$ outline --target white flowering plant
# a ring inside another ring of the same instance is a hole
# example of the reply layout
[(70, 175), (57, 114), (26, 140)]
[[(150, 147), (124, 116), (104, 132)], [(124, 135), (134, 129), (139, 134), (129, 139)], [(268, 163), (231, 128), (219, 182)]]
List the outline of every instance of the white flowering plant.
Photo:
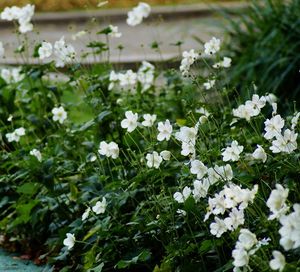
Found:
[[(41, 42), (35, 49), (36, 57), (40, 59), (42, 65), (25, 65), (19, 68), (5, 68), (1, 70), (0, 95), (1, 108), (0, 149), (1, 162), (0, 169), (0, 231), (4, 236), (3, 246), (11, 246), (12, 242), (21, 250), (28, 252), (28, 244), (32, 248), (31, 255), (61, 271), (113, 271), (117, 270), (136, 271), (298, 271), (300, 255), (300, 209), (299, 114), (296, 110), (284, 117), (277, 111), (276, 96), (270, 94), (256, 95), (256, 86), (249, 86), (252, 94), (243, 102), (232, 86), (223, 87), (226, 80), (226, 69), (234, 69), (234, 64), (229, 57), (223, 55), (221, 40), (214, 37), (201, 48), (185, 51), (179, 69), (165, 70), (145, 61), (135, 70), (118, 70), (110, 64), (101, 64), (85, 67), (77, 63), (74, 47), (62, 37), (54, 46)], [(130, 15), (129, 24), (134, 25), (150, 14), (149, 5), (142, 4)], [(117, 28), (110, 25), (101, 35), (114, 34), (121, 38)], [(50, 76), (61, 66), (66, 66), (60, 79)], [(88, 47), (100, 47), (99, 43), (89, 43)], [(108, 50), (107, 44), (101, 46), (102, 53)]]

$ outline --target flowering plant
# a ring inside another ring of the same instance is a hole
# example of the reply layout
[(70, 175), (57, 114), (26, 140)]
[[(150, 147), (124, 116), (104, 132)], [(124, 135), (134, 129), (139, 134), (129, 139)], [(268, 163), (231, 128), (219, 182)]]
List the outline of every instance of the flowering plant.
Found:
[[(40, 249), (38, 257), (65, 271), (72, 269), (79, 271), (110, 271), (120, 269), (131, 271), (247, 271), (295, 271), (299, 265), (300, 228), (299, 141), (298, 133), (300, 113), (294, 112), (288, 116), (281, 116), (277, 109), (276, 97), (272, 94), (256, 95), (256, 86), (251, 86), (253, 94), (244, 102), (236, 95), (236, 102), (229, 99), (234, 93), (234, 88), (229, 86), (220, 90), (227, 69), (235, 69), (229, 57), (223, 56), (221, 40), (214, 37), (198, 50), (183, 51), (181, 65), (178, 70), (161, 71), (149, 62), (143, 62), (138, 70), (116, 71), (105, 65), (96, 65), (88, 70), (76, 64), (76, 51), (63, 37), (53, 45), (43, 42), (38, 47), (38, 57), (44, 65), (1, 70), (0, 100), (4, 107), (0, 110), (1, 126), (0, 229), (7, 239), (11, 238), (24, 248), (27, 243), (35, 244)], [(149, 15), (150, 7), (143, 3), (129, 14), (129, 24), (133, 26)], [(67, 80), (54, 81), (46, 76), (65, 65)], [(110, 26), (107, 34), (118, 32), (117, 28)], [(157, 84), (159, 77), (164, 83)]]

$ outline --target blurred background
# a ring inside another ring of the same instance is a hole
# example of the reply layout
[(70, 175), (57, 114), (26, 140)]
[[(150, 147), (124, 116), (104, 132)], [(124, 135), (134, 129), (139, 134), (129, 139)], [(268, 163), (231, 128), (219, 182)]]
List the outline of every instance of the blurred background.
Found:
[[(1, 9), (7, 6), (17, 5), (19, 6), (30, 3), (36, 5), (36, 11), (61, 11), (81, 9), (93, 9), (98, 8), (99, 5), (102, 8), (119, 8), (132, 7), (143, 1), (135, 0), (112, 0), (108, 1), (96, 0), (60, 0), (62, 1), (54, 0), (0, 0), (0, 9)], [(188, 4), (204, 3), (217, 2), (229, 2), (233, 0), (170, 0), (148, 0), (144, 1), (151, 5), (165, 5)]]

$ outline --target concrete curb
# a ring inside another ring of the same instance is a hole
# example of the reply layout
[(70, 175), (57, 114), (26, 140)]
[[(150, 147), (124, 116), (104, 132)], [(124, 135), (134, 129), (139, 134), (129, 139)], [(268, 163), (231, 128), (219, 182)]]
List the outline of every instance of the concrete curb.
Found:
[[(188, 18), (200, 16), (208, 16), (219, 10), (225, 10), (230, 13), (233, 14), (242, 9), (246, 9), (249, 5), (245, 3), (235, 2), (229, 3), (207, 4), (182, 5), (170, 6), (161, 6), (153, 7), (150, 17), (147, 20), (157, 19), (157, 17), (161, 17), (165, 20), (175, 20), (179, 18)], [(33, 18), (33, 23), (40, 24), (47, 24), (51, 23), (58, 24), (64, 24), (74, 22), (84, 22), (88, 21), (92, 19), (104, 19), (108, 21), (116, 21), (125, 20), (127, 17), (127, 13), (130, 9), (112, 9), (108, 10), (92, 10), (82, 11), (60, 12), (55, 12), (37, 13)], [(0, 26), (5, 26), (10, 25), (13, 23), (5, 21), (1, 21)]]
[[(137, 55), (133, 55), (124, 57), (120, 59), (115, 58), (111, 58), (110, 63), (113, 65), (122, 65), (123, 68), (130, 69), (136, 68), (141, 62), (141, 61), (145, 60), (150, 62), (156, 66), (160, 65), (164, 65), (166, 67), (170, 68), (179, 67), (180, 61), (178, 54), (163, 54), (162, 58), (156, 54), (157, 55), (150, 55), (145, 58), (141, 58), (141, 56)], [(25, 63), (21, 62), (17, 59), (13, 58), (8, 58), (1, 62), (0, 60), (0, 66), (8, 66), (31, 65), (42, 65), (41, 61), (34, 59), (29, 60)], [(91, 59), (89, 60), (79, 60), (78, 64), (79, 62), (83, 66), (90, 66), (96, 64), (106, 63), (106, 61), (95, 62)]]

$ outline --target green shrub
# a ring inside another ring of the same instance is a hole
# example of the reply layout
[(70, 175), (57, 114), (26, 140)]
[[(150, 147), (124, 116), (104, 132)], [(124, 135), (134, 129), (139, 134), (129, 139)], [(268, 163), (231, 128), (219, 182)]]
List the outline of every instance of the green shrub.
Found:
[(300, 101), (300, 82), (299, 78), (300, 56), (300, 20), (299, 16), (300, 12), (300, 0), (285, 1), (277, 0), (265, 0), (263, 1), (250, 1), (250, 9), (238, 15), (238, 18), (229, 18), (229, 26), (228, 30), (230, 38), (230, 43), (227, 48), (232, 54), (235, 67), (229, 74), (232, 84), (236, 84), (241, 95), (246, 98), (249, 94), (249, 86), (253, 83), (257, 84), (259, 94), (263, 95), (269, 92), (274, 92), (281, 100), (281, 106), (285, 106), (293, 100)]

